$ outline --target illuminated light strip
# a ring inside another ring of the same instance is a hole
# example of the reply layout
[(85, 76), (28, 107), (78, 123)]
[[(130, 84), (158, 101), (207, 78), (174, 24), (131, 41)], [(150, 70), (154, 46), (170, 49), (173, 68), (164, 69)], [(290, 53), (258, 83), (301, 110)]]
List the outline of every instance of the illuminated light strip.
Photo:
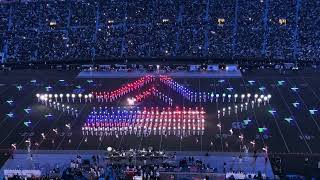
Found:
[(249, 99), (247, 102), (239, 104), (234, 105), (234, 107), (228, 106), (227, 108), (225, 107), (218, 110), (218, 118), (222, 117), (221, 116), (221, 112), (222, 112), (222, 116), (225, 116), (225, 114), (227, 111), (230, 116), (232, 110), (234, 110), (235, 113), (237, 113), (239, 108), (241, 113), (242, 112), (244, 108), (246, 112), (247, 111), (249, 106), (253, 109), (256, 104), (259, 108), (261, 104), (264, 106), (266, 106), (269, 102), (271, 98), (271, 96), (261, 96), (258, 98), (256, 98), (250, 102)]
[(182, 85), (181, 85), (175, 81), (171, 78), (167, 76), (160, 76), (160, 81), (168, 86), (172, 89), (179, 93), (180, 94), (187, 99), (190, 100), (191, 93), (195, 93), (194, 92), (188, 89)]
[(40, 102), (45, 103), (49, 101), (53, 102), (57, 102), (60, 101), (61, 103), (65, 101), (66, 101), (69, 103), (75, 103), (75, 101), (79, 101), (81, 103), (85, 103), (92, 102), (93, 96), (92, 94), (80, 94), (82, 93), (76, 94), (71, 94), (67, 93), (63, 94), (64, 93), (56, 94), (38, 94), (40, 93), (36, 94), (36, 95), (38, 102)]
[[(59, 111), (67, 112), (69, 114), (73, 116), (78, 117), (79, 114), (77, 109), (73, 108), (69, 105), (64, 104), (62, 98), (60, 102), (59, 102), (57, 98), (52, 98), (52, 94), (47, 94), (43, 95), (37, 94), (38, 102), (46, 106), (51, 107)], [(24, 109), (26, 110), (24, 111), (28, 110), (29, 113), (29, 109)], [(46, 116), (47, 118), (47, 115)]]
[(99, 102), (101, 101), (102, 102), (106, 101), (107, 102), (112, 102), (121, 97), (125, 95), (146, 85), (154, 81), (156, 79), (152, 76), (147, 75), (133, 82), (129, 83), (126, 84), (117, 89), (110, 92), (94, 92), (92, 93)]
[(170, 105), (172, 105), (173, 99), (165, 95), (161, 92), (156, 89), (156, 88), (153, 87), (135, 96), (134, 98), (137, 102), (141, 102), (142, 101), (148, 97), (152, 95), (157, 97), (161, 100), (169, 104)]

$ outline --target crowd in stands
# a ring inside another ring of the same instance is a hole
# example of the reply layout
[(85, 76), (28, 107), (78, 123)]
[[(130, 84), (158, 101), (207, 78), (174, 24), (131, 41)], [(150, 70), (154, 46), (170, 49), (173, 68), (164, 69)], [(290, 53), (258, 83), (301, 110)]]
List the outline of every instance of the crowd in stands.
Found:
[(319, 1), (307, 1), (273, 0), (255, 1), (235, 0), (225, 1), (191, 0), (180, 1), (170, 0), (138, 0), (134, 1), (114, 0), (70, 0), (66, 1), (54, 0), (41, 1), (33, 0), (11, 1), (0, 2), (0, 60), (7, 62), (18, 62), (47, 60), (58, 61), (68, 59), (100, 59), (146, 57), (190, 57), (239, 58), (300, 60), (314, 60), (320, 56), (318, 23), (320, 17), (315, 14), (320, 10)]

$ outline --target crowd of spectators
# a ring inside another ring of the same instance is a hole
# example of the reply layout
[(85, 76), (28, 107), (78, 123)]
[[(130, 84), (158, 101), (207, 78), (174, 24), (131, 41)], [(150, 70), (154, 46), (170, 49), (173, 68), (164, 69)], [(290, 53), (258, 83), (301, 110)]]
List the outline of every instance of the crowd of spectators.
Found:
[(168, 0), (139, 0), (135, 1), (113, 0), (73, 0), (67, 1), (53, 0), (41, 1), (31, 0), (14, 1), (0, 3), (0, 50), (2, 59), (8, 62), (19, 62), (49, 60), (56, 61), (74, 59), (120, 58), (137, 57), (198, 57), (221, 58), (251, 58), (297, 60), (313, 60), (318, 58), (320, 54), (319, 48), (320, 43), (317, 25), (319, 18), (315, 13), (320, 11), (320, 4), (316, 1), (305, 1), (275, 0), (253, 1), (237, 0), (225, 1), (191, 0), (182, 1)]

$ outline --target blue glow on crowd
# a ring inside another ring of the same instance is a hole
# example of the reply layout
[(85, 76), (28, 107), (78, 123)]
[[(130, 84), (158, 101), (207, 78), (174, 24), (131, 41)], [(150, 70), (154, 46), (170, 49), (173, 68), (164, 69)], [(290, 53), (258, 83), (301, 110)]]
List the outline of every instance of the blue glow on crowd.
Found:
[(170, 0), (137, 0), (133, 1), (117, 0), (59, 0), (6, 2), (0, 3), (0, 50), (3, 62), (17, 62), (49, 60), (56, 61), (72, 59), (88, 59), (93, 60), (101, 58), (108, 59), (112, 58), (185, 57), (193, 57), (239, 59), (243, 58), (293, 60), (315, 60), (320, 56), (318, 23), (320, 18), (316, 13), (320, 11), (320, 2), (315, 0), (304, 1), (298, 0), (258, 0), (254, 1), (240, 0), (217, 1), (209, 0), (186, 0), (182, 1)]

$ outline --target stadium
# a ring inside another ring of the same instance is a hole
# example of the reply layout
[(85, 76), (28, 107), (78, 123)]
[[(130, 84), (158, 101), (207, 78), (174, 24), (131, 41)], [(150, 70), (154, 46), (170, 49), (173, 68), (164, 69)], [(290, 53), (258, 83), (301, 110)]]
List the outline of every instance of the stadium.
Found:
[(4, 179), (108, 179), (112, 180), (133, 179), (189, 180), (200, 179), (320, 179), (320, 114), (319, 110), (320, 100), (319, 65), (320, 48), (319, 23), (320, 1), (284, 0), (219, 0), (139, 0), (133, 1), (117, 0), (0, 0), (0, 177)]

